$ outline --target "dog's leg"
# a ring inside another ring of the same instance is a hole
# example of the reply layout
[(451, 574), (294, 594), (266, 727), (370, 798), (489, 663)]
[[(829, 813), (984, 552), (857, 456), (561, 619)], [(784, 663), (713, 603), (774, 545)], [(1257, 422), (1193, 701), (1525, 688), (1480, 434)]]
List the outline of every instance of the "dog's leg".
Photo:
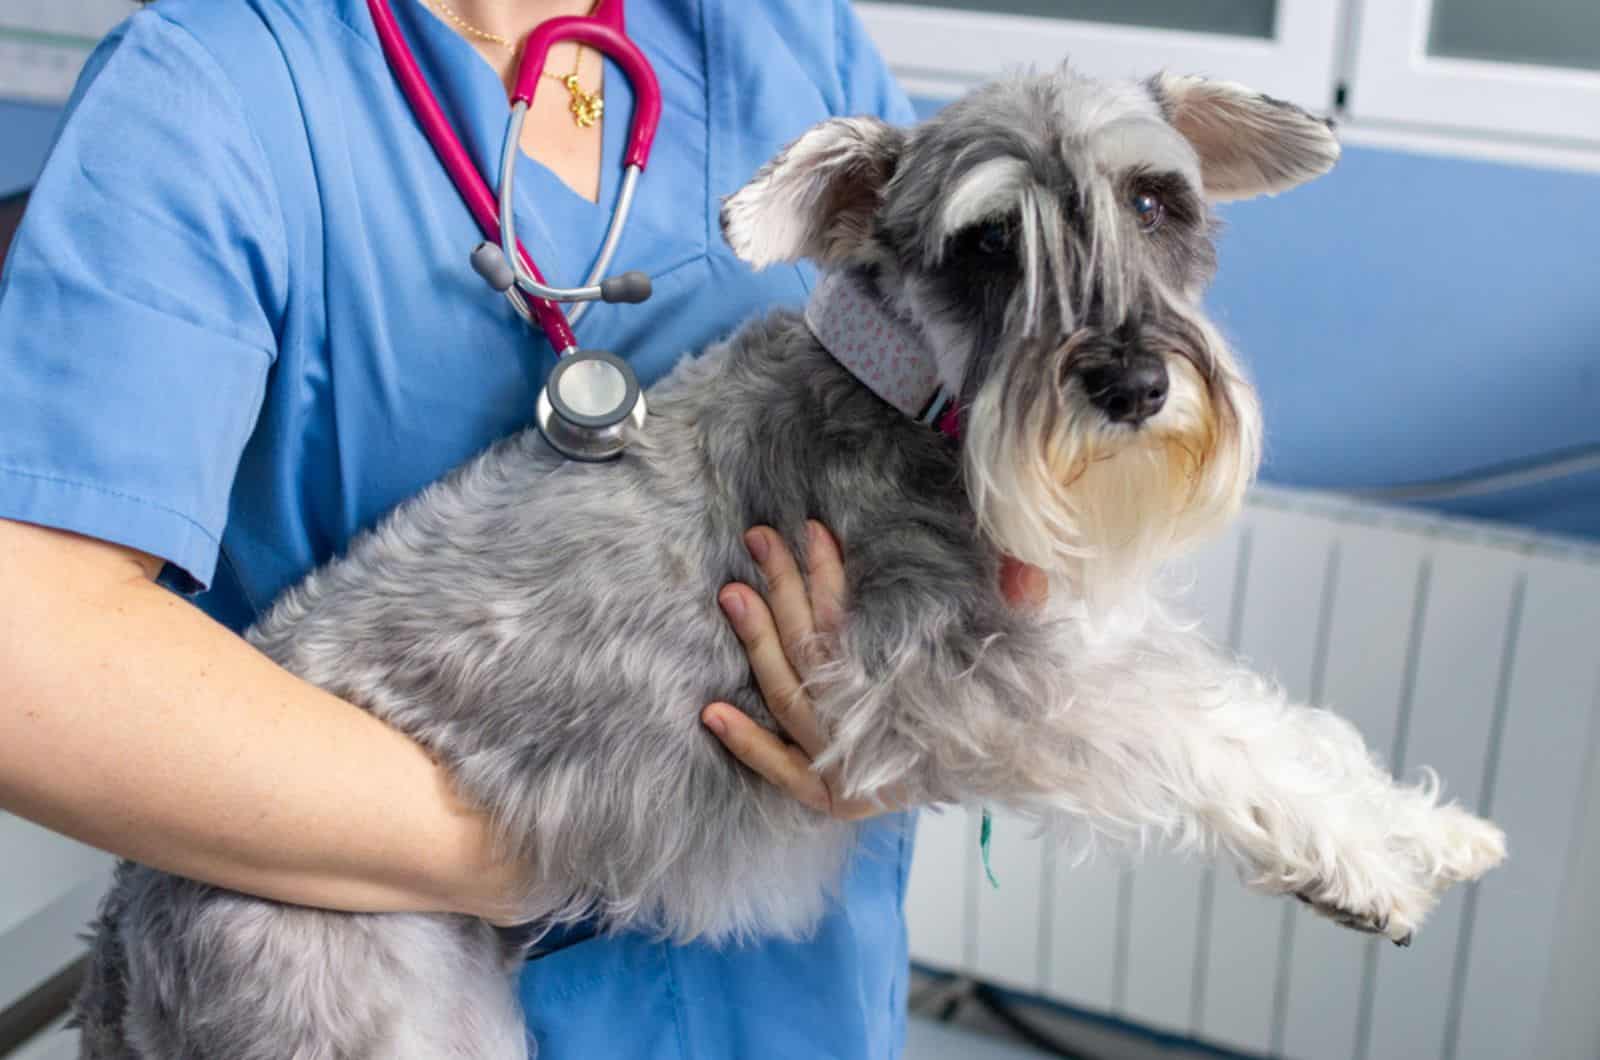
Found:
[(1497, 828), (1456, 805), (1439, 805), (1436, 784), (1398, 784), (1369, 751), (1353, 724), (1328, 711), (1290, 703), (1271, 683), (1217, 654), (1200, 637), (1170, 626), (1114, 646), (1086, 643), (1077, 651), (1071, 704), (1050, 717), (1052, 753), (1073, 764), (1053, 802), (1111, 832), (1159, 832), (1182, 845), (1225, 849), (1239, 860), (1251, 885), (1267, 892), (1295, 894), (1336, 920), (1406, 944), (1445, 886), (1478, 877), (1504, 858), (1504, 837)]
[(98, 1060), (348, 1060), (529, 1060), (531, 1045), (498, 940), (483, 923), (463, 917), (415, 914), (353, 915), (273, 903), (131, 865), (122, 868), (99, 925), (94, 961), (104, 974), (79, 999), (76, 1011), (85, 1028), (81, 1056)]

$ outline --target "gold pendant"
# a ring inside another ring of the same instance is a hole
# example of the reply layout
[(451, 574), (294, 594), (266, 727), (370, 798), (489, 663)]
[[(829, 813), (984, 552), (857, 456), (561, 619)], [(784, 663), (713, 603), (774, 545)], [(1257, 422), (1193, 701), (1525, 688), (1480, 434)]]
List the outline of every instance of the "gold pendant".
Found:
[(571, 74), (562, 79), (571, 97), (569, 108), (576, 125), (582, 128), (592, 128), (602, 117), (604, 100), (598, 93), (587, 93), (582, 91), (577, 74)]

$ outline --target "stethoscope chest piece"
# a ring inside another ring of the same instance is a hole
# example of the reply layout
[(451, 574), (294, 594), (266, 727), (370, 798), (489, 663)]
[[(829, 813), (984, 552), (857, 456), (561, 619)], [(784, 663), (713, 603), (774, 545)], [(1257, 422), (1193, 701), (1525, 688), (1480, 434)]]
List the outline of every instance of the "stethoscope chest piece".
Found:
[(537, 400), (536, 423), (543, 437), (557, 451), (571, 459), (596, 463), (617, 457), (624, 449), (627, 430), (643, 428), (647, 406), (636, 376), (626, 361), (606, 351), (580, 350), (559, 358)]

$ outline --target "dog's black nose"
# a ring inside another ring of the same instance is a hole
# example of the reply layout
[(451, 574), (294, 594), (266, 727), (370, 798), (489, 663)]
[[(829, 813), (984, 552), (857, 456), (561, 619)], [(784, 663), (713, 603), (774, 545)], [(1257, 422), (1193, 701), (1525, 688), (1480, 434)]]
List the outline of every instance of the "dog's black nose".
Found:
[(1137, 349), (1117, 360), (1087, 368), (1082, 375), (1082, 381), (1090, 400), (1110, 421), (1136, 427), (1157, 414), (1164, 405), (1169, 389), (1169, 377), (1164, 361), (1156, 354)]

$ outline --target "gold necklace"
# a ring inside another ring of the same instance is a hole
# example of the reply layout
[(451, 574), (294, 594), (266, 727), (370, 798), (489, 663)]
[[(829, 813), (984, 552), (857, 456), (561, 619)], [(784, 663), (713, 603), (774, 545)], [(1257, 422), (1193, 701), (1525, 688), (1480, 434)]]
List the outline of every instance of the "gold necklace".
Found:
[[(574, 67), (570, 73), (563, 76), (544, 70), (540, 74), (564, 85), (570, 96), (568, 108), (576, 125), (581, 128), (592, 128), (603, 116), (604, 102), (599, 90), (591, 93), (582, 90), (578, 74), (582, 62), (583, 46), (576, 43)], [(432, 4), (453, 25), (469, 36), (514, 52), (518, 44), (510, 38), (484, 30), (468, 22), (444, 0), (429, 0)]]
[(579, 81), (578, 72), (583, 52), (581, 45), (577, 45), (577, 52), (573, 69), (568, 75), (562, 76), (541, 70), (541, 76), (547, 77), (562, 83), (566, 88), (570, 96), (568, 108), (576, 125), (581, 128), (591, 128), (603, 117), (604, 101), (598, 90), (594, 92), (583, 92)]
[(504, 36), (484, 30), (468, 22), (444, 0), (431, 0), (432, 4), (456, 27), (473, 38), (497, 45), (508, 50), (514, 50), (516, 46), (515, 42)]

